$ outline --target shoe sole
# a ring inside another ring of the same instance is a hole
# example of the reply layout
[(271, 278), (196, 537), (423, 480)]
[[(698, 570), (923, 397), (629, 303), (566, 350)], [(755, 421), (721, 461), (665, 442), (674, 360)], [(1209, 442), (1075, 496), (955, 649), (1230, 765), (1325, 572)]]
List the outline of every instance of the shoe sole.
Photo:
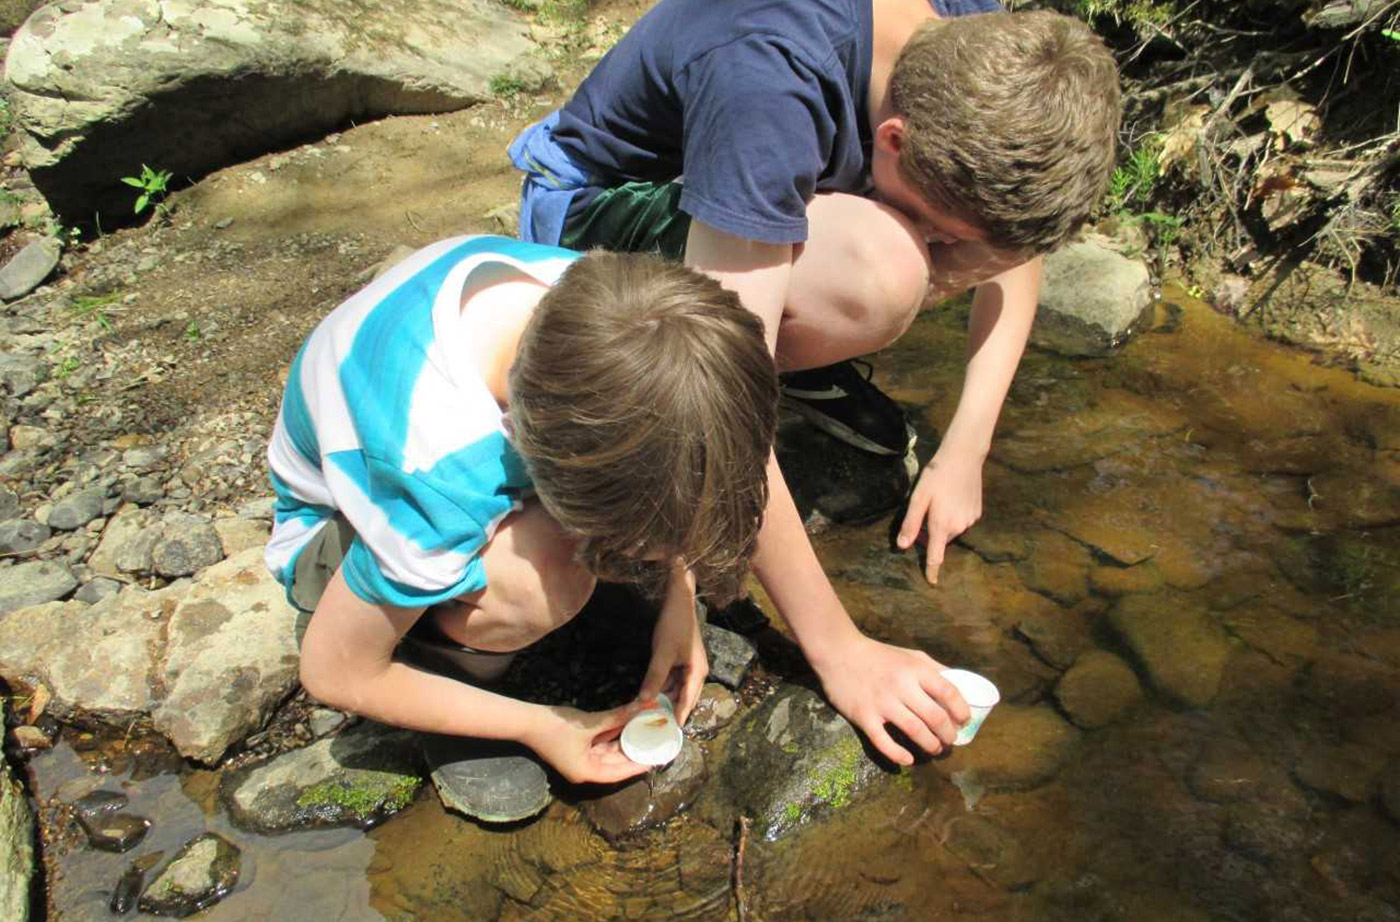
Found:
[(868, 453), (885, 456), (909, 455), (912, 451), (918, 436), (909, 424), (905, 423), (908, 442), (902, 452), (874, 442), (847, 426), (798, 399), (782, 397), (781, 405), (792, 410), (800, 415), (812, 425), (839, 440)]

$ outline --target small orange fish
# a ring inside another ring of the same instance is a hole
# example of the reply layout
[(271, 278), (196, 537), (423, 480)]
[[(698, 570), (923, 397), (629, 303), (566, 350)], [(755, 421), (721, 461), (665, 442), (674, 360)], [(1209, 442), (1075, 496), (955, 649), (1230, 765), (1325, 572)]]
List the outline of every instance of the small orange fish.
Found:
[(646, 725), (653, 727), (665, 727), (669, 721), (667, 717), (662, 716), (648, 720)]

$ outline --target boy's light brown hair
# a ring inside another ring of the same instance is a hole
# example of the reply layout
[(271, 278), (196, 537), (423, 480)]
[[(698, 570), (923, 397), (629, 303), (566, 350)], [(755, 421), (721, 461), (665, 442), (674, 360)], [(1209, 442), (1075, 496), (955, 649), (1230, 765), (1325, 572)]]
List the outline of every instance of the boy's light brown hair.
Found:
[(665, 561), (643, 561), (641, 556), (681, 557), (694, 573), (700, 593), (722, 604), (740, 595), (767, 501), (766, 464), (776, 428), (778, 384), (759, 318), (742, 307), (736, 295), (700, 273), (650, 255), (592, 252), (578, 259), (542, 299), (525, 330), (508, 380), (512, 441), (525, 462), (543, 507), (568, 531), (580, 536), (580, 561), (600, 578), (637, 583), (654, 596), (662, 591), (666, 570)]
[(907, 132), (899, 163), (907, 178), (936, 206), (948, 208), (985, 230), (995, 245), (1047, 253), (1066, 241), (1081, 226), (1104, 192), (1113, 168), (1121, 107), (1117, 68), (1111, 53), (1085, 24), (1057, 13), (995, 13), (934, 20), (920, 27), (905, 45), (892, 73), (889, 93), (894, 111), (906, 120)]

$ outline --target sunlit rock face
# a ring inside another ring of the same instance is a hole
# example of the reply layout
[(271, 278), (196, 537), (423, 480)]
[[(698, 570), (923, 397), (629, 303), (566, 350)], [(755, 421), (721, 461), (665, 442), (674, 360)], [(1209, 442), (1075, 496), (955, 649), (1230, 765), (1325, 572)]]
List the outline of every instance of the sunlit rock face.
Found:
[(37, 11), (14, 36), (5, 67), (25, 162), (37, 186), (58, 214), (91, 221), (94, 212), (115, 216), (131, 213), (133, 197), (118, 178), (139, 175), (143, 163), (181, 177), (198, 177), (214, 169), (358, 121), (390, 115), (453, 111), (489, 99), (491, 77), (505, 75), (531, 89), (548, 79), (548, 71), (527, 56), (534, 48), (519, 17), (504, 5), (435, 0), (373, 5), (337, 0), (290, 3), (246, 0), (104, 0), (86, 4), (54, 4)]

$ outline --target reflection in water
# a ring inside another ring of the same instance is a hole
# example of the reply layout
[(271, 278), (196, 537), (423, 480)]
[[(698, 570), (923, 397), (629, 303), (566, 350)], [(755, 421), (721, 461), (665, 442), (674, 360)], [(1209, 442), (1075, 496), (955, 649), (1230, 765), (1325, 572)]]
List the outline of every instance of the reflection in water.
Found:
[[(747, 841), (743, 878), (753, 920), (978, 918), (984, 920), (1400, 920), (1400, 720), (1400, 397), (1243, 334), (1205, 308), (1181, 300), (1179, 324), (1142, 337), (1112, 359), (1073, 362), (1033, 352), (1017, 378), (986, 473), (984, 521), (952, 548), (938, 588), (923, 584), (916, 558), (887, 552), (886, 524), (826, 532), (818, 547), (853, 614), (867, 630), (993, 677), (1005, 699), (969, 750), (918, 767), (910, 785), (886, 784), (830, 818), (777, 842)], [(722, 807), (704, 798), (683, 818), (620, 849), (608, 845), (569, 803), (557, 803), (537, 822), (493, 832), (444, 812), (427, 790), (408, 811), (368, 834), (346, 831), (260, 839), (231, 829), (213, 802), (210, 774), (130, 784), (134, 811), (158, 820), (141, 852), (170, 849), (207, 827), (243, 845), (245, 875), (236, 894), (201, 919), (733, 919), (735, 834)], [(883, 385), (914, 411), (930, 452), (932, 426), (949, 418), (960, 381), (963, 317), (949, 310), (926, 316), (877, 366)], [(106, 894), (130, 859), (77, 849), (58, 860), (63, 873), (51, 879), (56, 921), (102, 917)], [(86, 772), (67, 748), (36, 759), (41, 797)], [(1132, 663), (1132, 669), (1086, 669), (1090, 663)], [(96, 779), (110, 789), (128, 787), (120, 776)]]

